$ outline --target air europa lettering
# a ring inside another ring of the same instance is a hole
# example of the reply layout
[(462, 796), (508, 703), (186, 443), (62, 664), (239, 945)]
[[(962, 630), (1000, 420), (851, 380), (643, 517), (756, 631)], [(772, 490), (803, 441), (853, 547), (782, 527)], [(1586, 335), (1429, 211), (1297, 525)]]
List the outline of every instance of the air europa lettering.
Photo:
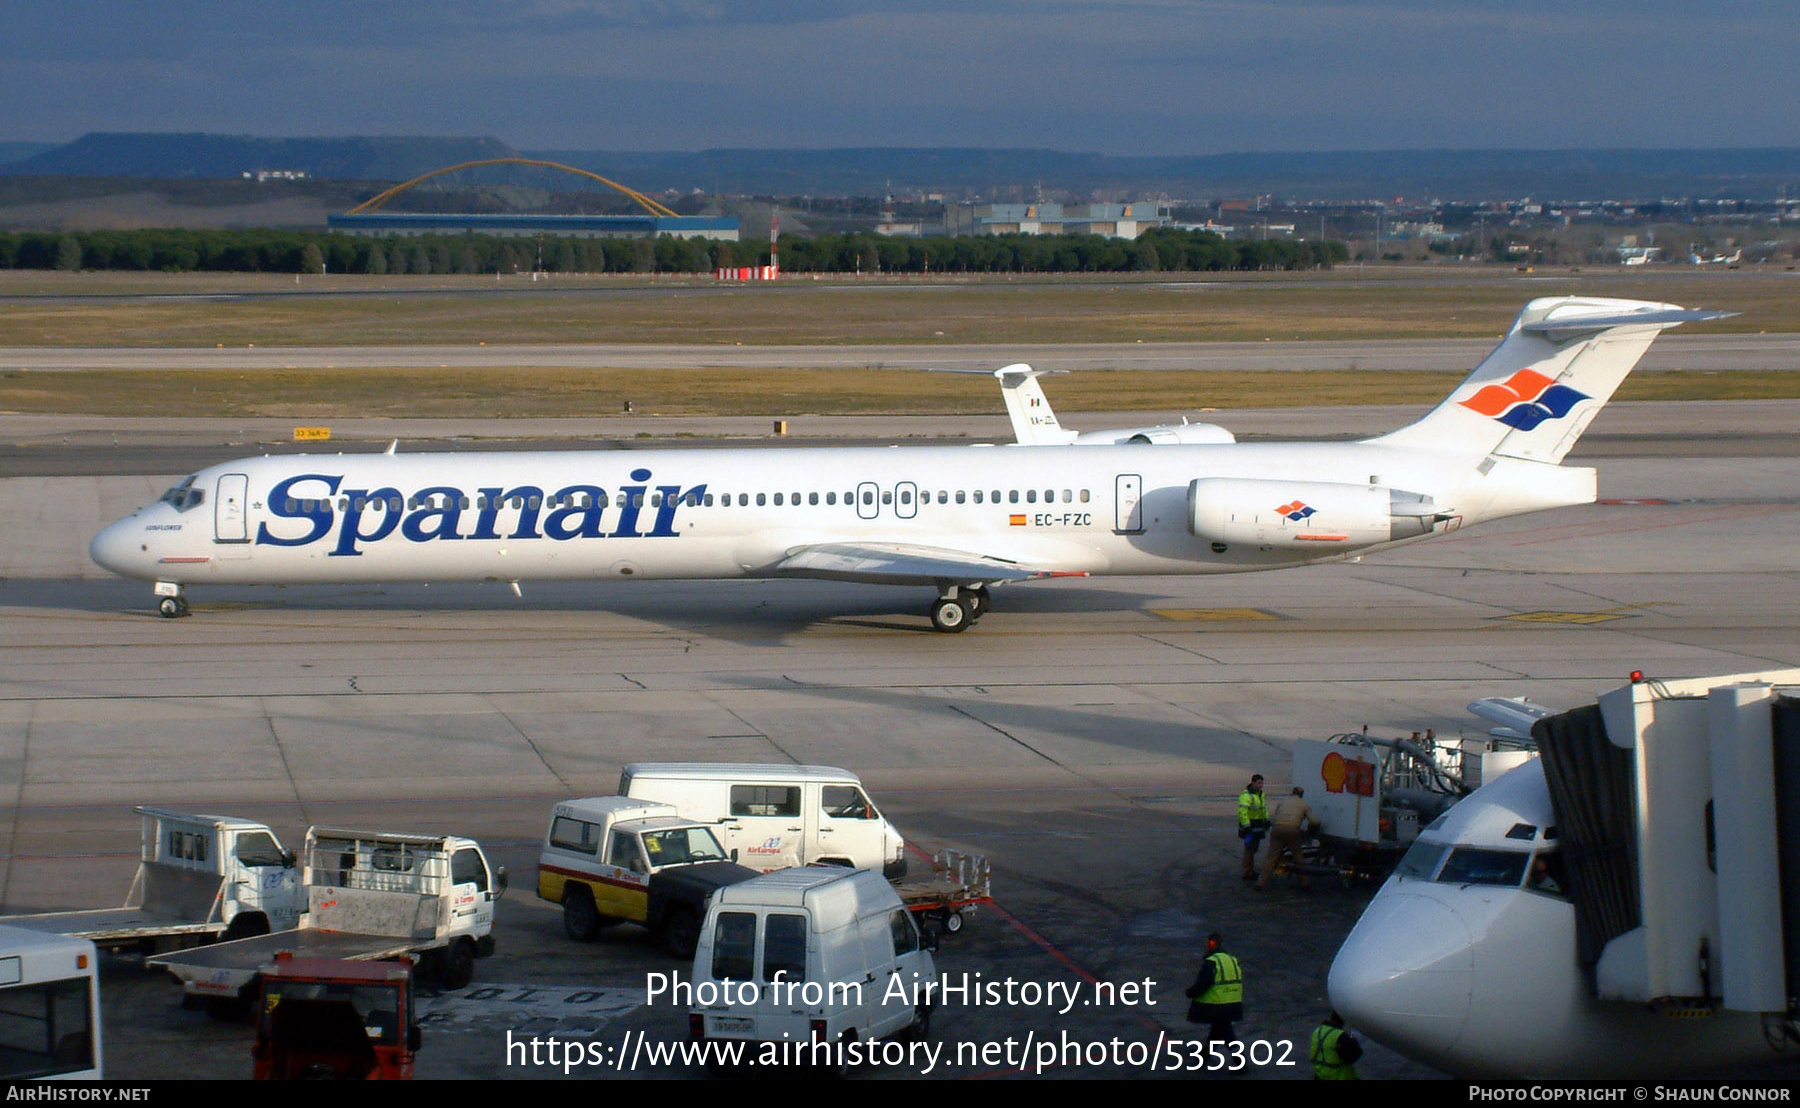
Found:
[[(355, 557), (365, 552), (359, 547), (397, 535), (408, 542), (679, 537), (674, 521), (680, 506), (699, 504), (706, 494), (707, 485), (651, 484), (651, 470), (639, 468), (629, 473), (631, 484), (621, 485), (615, 497), (596, 484), (571, 484), (548, 492), (536, 485), (480, 486), (471, 492), (455, 486), (431, 485), (404, 495), (397, 487), (344, 488), (345, 476), (321, 473), (294, 475), (275, 485), (265, 501), (273, 520), (259, 524), (255, 542), (260, 545), (300, 547), (331, 540), (330, 557)], [(654, 513), (644, 530), (646, 506)]]

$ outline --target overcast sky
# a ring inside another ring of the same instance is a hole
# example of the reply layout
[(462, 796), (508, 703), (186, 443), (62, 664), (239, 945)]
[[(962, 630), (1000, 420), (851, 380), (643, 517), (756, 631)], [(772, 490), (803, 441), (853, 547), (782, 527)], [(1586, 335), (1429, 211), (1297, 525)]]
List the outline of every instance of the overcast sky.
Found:
[(708, 147), (991, 146), (1134, 154), (1438, 147), (1800, 146), (1800, 5), (1790, 0), (898, 0), (262, 0), (0, 0), (0, 140), (69, 141), (88, 131), (193, 131), (280, 136), (376, 134), (491, 135), (524, 149), (692, 150)]

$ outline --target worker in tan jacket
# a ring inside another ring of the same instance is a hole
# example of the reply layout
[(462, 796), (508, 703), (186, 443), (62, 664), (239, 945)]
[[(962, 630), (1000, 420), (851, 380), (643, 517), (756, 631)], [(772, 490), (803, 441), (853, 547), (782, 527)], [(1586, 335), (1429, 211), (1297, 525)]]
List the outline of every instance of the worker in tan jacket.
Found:
[[(1268, 850), (1263, 870), (1257, 888), (1266, 888), (1277, 864), (1284, 854), (1291, 858), (1291, 864), (1298, 864), (1302, 856), (1302, 840), (1307, 832), (1318, 827), (1320, 823), (1304, 799), (1304, 789), (1294, 785), (1290, 795), (1279, 802), (1272, 816)], [(1302, 889), (1308, 886), (1307, 877), (1301, 874)]]

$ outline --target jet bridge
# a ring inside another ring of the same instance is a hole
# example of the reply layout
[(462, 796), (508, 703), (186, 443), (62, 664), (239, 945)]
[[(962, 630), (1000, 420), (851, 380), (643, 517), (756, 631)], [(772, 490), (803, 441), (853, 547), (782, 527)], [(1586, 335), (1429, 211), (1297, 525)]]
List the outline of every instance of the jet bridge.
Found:
[(1599, 999), (1648, 1003), (1671, 1013), (1704, 1016), (1723, 1010), (1761, 1014), (1797, 1039), (1800, 993), (1800, 669), (1676, 681), (1639, 680), (1600, 696), (1597, 704), (1541, 720), (1531, 729), (1541, 751), (1575, 910), (1579, 959)]

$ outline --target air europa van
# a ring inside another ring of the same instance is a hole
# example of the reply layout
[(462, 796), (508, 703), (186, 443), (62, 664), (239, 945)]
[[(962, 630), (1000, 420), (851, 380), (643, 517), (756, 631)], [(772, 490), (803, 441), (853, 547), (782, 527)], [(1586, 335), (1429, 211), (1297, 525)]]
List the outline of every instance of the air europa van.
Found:
[(880, 871), (891, 880), (906, 874), (905, 840), (874, 806), (856, 775), (838, 767), (810, 765), (683, 763), (632, 763), (623, 768), (618, 791), (621, 795), (673, 804), (684, 818), (713, 824), (715, 833), (741, 864), (763, 871), (817, 862)]
[(935, 937), (923, 935), (893, 887), (871, 871), (811, 866), (777, 871), (717, 891), (712, 898), (693, 963), (690, 1033), (693, 1038), (777, 1042), (864, 1043), (903, 1034), (925, 1037), (936, 998)]

